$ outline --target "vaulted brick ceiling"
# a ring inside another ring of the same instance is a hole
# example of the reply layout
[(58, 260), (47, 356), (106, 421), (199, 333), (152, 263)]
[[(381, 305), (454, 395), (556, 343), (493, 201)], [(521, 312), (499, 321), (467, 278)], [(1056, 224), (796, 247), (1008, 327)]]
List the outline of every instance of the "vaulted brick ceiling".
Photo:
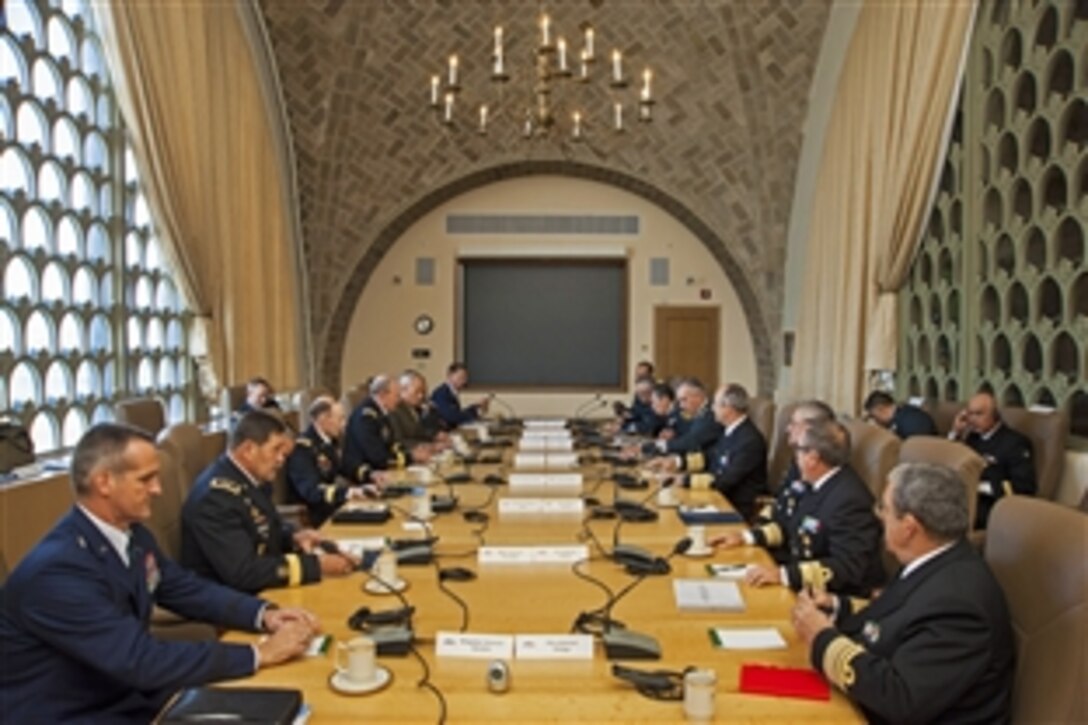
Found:
[(493, 25), (504, 24), (512, 73), (525, 73), (540, 4), (534, 0), (260, 0), (283, 90), (295, 155), (306, 274), (319, 379), (330, 384), (339, 380), (340, 351), (353, 308), (371, 273), (400, 230), (452, 194), (491, 180), (525, 173), (566, 172), (631, 188), (678, 213), (702, 237), (737, 287), (755, 336), (762, 391), (772, 386), (781, 321), (786, 235), (808, 92), (828, 16), (830, 0), (572, 0), (548, 3), (556, 27), (572, 39), (586, 20), (596, 27), (598, 53), (620, 46), (632, 71), (652, 64), (659, 103), (654, 124), (618, 139), (603, 132), (609, 96), (601, 83), (583, 106), (597, 110), (595, 141), (580, 145), (548, 141), (525, 143), (514, 124), (494, 123), (489, 137), (446, 135), (426, 108), (428, 77), (441, 70), (450, 52), (460, 53), (464, 77), (479, 80), (486, 73)]

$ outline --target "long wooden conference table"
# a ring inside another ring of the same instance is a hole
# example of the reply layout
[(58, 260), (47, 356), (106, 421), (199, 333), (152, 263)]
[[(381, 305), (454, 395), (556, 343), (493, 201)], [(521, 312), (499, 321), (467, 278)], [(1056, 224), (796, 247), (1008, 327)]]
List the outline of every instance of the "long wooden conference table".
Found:
[[(807, 652), (789, 622), (795, 595), (785, 587), (755, 588), (739, 583), (746, 607), (743, 613), (678, 611), (674, 598), (672, 579), (708, 577), (707, 563), (770, 563), (769, 554), (756, 547), (717, 552), (706, 558), (673, 557), (671, 575), (649, 577), (615, 605), (611, 615), (631, 629), (655, 637), (661, 645), (661, 660), (623, 662), (632, 668), (682, 670), (689, 666), (716, 670), (716, 722), (791, 721), (858, 722), (864, 719), (842, 694), (833, 689), (828, 702), (746, 694), (738, 691), (739, 670), (746, 663), (808, 668)], [(603, 590), (577, 577), (568, 564), (494, 564), (477, 562), (478, 546), (587, 545), (593, 559), (580, 567), (616, 592), (633, 578), (601, 555), (584, 534), (582, 516), (552, 513), (499, 515), (498, 499), (542, 492), (482, 483), (487, 473), (511, 473), (509, 449), (503, 465), (471, 465), (472, 482), (451, 487), (460, 501), (457, 511), (438, 515), (429, 523), (439, 540), (435, 548), (439, 567), (462, 566), (478, 572), (477, 580), (445, 583), (469, 606), (467, 632), (485, 634), (568, 634), (579, 612), (603, 606), (607, 598)], [(435, 656), (435, 633), (459, 631), (462, 620), (461, 608), (439, 588), (435, 566), (401, 566), (397, 574), (409, 584), (403, 595), (417, 609), (413, 621), (418, 653), (429, 663), (431, 682), (445, 694), (450, 722), (508, 721), (522, 723), (552, 721), (685, 721), (682, 702), (647, 699), (613, 675), (600, 642), (596, 643), (592, 660), (508, 660), (512, 680), (507, 693), (489, 693), (485, 679), (488, 660)], [(336, 646), (328, 652), (269, 669), (232, 685), (299, 688), (312, 711), (310, 723), (361, 722), (435, 722), (440, 708), (434, 694), (417, 686), (423, 671), (415, 656), (378, 658), (394, 677), (386, 688), (364, 696), (343, 695), (330, 688)], [(267, 591), (262, 595), (282, 606), (303, 606), (319, 616), (324, 632), (340, 643), (359, 635), (346, 622), (360, 605), (383, 611), (401, 606), (396, 597), (365, 592), (366, 574), (360, 573), (299, 588)], [(619, 532), (622, 543), (639, 545), (664, 557), (687, 530), (674, 510), (661, 509), (657, 522), (625, 522)], [(742, 651), (716, 649), (708, 635), (711, 627), (775, 627), (788, 644), (784, 650)], [(424, 537), (403, 512), (395, 511), (392, 520), (380, 525), (327, 524), (323, 533), (334, 539)], [(607, 463), (582, 466), (584, 492), (608, 504), (615, 497), (642, 500), (650, 491), (617, 491)], [(677, 493), (682, 504), (730, 506), (718, 493), (682, 490)], [(611, 549), (616, 520), (588, 520), (588, 524), (607, 550)], [(464, 521), (462, 510), (484, 505), (490, 520), (485, 524)], [(434, 494), (448, 494), (446, 484), (430, 484)], [(711, 538), (731, 527), (707, 526)], [(252, 635), (230, 634), (233, 641), (252, 641)], [(466, 470), (462, 465), (440, 469), (440, 474)], [(408, 499), (399, 499), (393, 506), (410, 507)]]

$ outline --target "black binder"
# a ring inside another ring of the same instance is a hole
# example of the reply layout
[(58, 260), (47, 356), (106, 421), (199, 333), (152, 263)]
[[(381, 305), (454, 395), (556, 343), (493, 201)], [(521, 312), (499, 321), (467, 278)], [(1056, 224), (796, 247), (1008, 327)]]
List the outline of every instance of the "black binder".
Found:
[(161, 725), (178, 725), (182, 723), (221, 721), (245, 723), (263, 723), (271, 725), (292, 725), (302, 705), (302, 694), (300, 690), (267, 688), (226, 688), (196, 687), (182, 690), (169, 702), (155, 722)]

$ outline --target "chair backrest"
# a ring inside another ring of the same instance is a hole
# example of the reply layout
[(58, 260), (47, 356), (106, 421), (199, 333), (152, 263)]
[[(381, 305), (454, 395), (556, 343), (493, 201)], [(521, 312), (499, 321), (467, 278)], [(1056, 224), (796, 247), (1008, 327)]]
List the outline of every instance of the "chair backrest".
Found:
[(225, 386), (221, 393), (220, 405), (224, 416), (228, 416), (242, 404), (246, 396), (247, 385), (244, 383), (237, 385)]
[(165, 426), (165, 411), (162, 402), (156, 398), (132, 398), (118, 402), (114, 406), (114, 413), (116, 421), (142, 429), (152, 436), (157, 436)]
[(965, 407), (965, 403), (961, 402), (938, 401), (927, 399), (920, 407), (931, 415), (937, 428), (938, 432), (941, 436), (946, 436), (951, 431), (953, 422), (957, 414)]
[(1088, 516), (1068, 507), (1026, 496), (1008, 496), (998, 500), (989, 519), (984, 556), (1006, 595), (1018, 646), (1017, 674), (1013, 694), (1012, 722), (1088, 722), (1088, 620), (1088, 558), (1085, 554), (1085, 544), (1088, 540)]
[(1023, 408), (1008, 407), (1001, 409), (1002, 418), (1005, 424), (1028, 437), (1032, 444), (1039, 498), (1054, 500), (1061, 479), (1064, 467), (1066, 442), (1069, 428), (1069, 414), (1067, 409), (1061, 409), (1045, 412), (1034, 411)]
[(221, 431), (205, 433), (198, 425), (190, 423), (178, 423), (170, 426), (161, 433), (158, 439), (159, 451), (165, 451), (172, 455), (179, 468), (182, 500), (186, 497), (198, 475), (225, 450), (225, 432)]
[(156, 498), (152, 504), (152, 514), (146, 524), (155, 536), (160, 547), (167, 556), (175, 560), (180, 556), (181, 542), (181, 510), (192, 482), (187, 476), (186, 470), (172, 448), (159, 447), (161, 495)]
[(361, 404), (366, 398), (368, 393), (366, 387), (362, 386), (355, 386), (345, 391), (341, 399), (346, 415), (350, 416), (351, 412)]
[(748, 416), (763, 436), (769, 449), (774, 431), (775, 402), (768, 398), (756, 396), (749, 399), (749, 407)]
[(769, 452), (768, 473), (768, 485), (771, 492), (775, 493), (780, 486), (792, 459), (793, 452), (788, 443), (787, 436), (787, 427), (797, 403), (787, 403), (776, 407), (772, 435), (767, 438), (767, 443)]
[(866, 483), (875, 499), (879, 500), (887, 480), (887, 475), (898, 462), (902, 443), (898, 436), (882, 427), (855, 419), (842, 421), (851, 437), (851, 466)]
[(0, 549), (6, 558), (7, 565), (13, 569), (20, 561), (71, 507), (75, 500), (74, 493), (68, 473), (57, 473), (25, 481), (14, 481), (0, 486)]
[(979, 480), (986, 463), (974, 450), (959, 442), (933, 436), (912, 436), (902, 442), (899, 454), (899, 461), (905, 463), (919, 462), (944, 465), (957, 473), (963, 482), (966, 490), (970, 522), (975, 522)]

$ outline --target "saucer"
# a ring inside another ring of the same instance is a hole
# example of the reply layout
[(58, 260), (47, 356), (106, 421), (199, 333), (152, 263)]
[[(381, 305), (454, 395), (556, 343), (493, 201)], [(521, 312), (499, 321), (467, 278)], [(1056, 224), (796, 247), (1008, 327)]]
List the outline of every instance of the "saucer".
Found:
[(328, 683), (332, 690), (344, 695), (364, 695), (378, 691), (386, 687), (393, 679), (392, 672), (383, 666), (377, 664), (374, 679), (367, 683), (356, 683), (349, 680), (343, 672), (335, 671), (329, 676)]
[(364, 583), (364, 589), (369, 593), (377, 595), (388, 595), (397, 592), (402, 592), (407, 588), (408, 584), (407, 580), (401, 579), (389, 583), (392, 587), (393, 591), (377, 580), (370, 579)]
[(688, 549), (685, 553), (686, 556), (694, 558), (703, 558), (711, 556), (714, 552), (714, 547), (706, 546), (700, 549), (692, 548)]
[(678, 508), (680, 505), (680, 501), (674, 498), (672, 501), (666, 502), (656, 501), (657, 508)]

